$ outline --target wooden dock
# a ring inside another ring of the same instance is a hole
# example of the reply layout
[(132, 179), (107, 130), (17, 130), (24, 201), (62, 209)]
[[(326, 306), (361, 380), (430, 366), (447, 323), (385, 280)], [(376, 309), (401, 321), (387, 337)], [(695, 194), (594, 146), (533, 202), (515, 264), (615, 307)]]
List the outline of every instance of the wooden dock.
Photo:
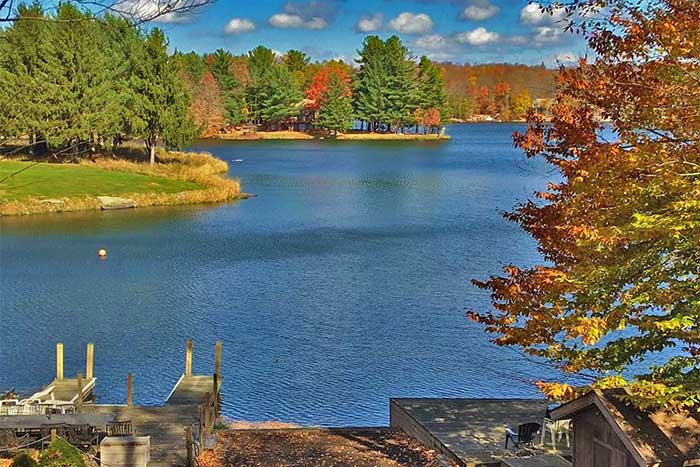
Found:
[(427, 446), (439, 452), (458, 465), (463, 466), (496, 463), (510, 455), (504, 449), (506, 426), (517, 430), (519, 424), (533, 422), (542, 424), (547, 409), (548, 401), (541, 399), (390, 399), (390, 423), (392, 428), (401, 429)]
[[(211, 436), (214, 424), (219, 416), (220, 405), (222, 343), (217, 342), (215, 352), (215, 371), (213, 375), (196, 375), (192, 374), (193, 344), (190, 338), (185, 353), (185, 370), (163, 405), (155, 407), (133, 406), (133, 379), (131, 373), (127, 375), (127, 399), (125, 405), (104, 405), (94, 403), (93, 392), (96, 382), (93, 371), (94, 346), (88, 343), (86, 369), (86, 379), (79, 373), (76, 378), (65, 378), (63, 370), (63, 344), (56, 345), (56, 379), (26, 400), (18, 401), (14, 414), (0, 415), (0, 428), (21, 430), (39, 423), (39, 427), (53, 423), (65, 423), (70, 425), (85, 422), (99, 430), (105, 430), (108, 423), (129, 421), (134, 435), (151, 437), (151, 451), (149, 467), (188, 467), (193, 465), (192, 457), (199, 447), (203, 446)], [(39, 408), (47, 411), (47, 415), (20, 413), (19, 407), (28, 407), (35, 411)], [(67, 413), (64, 415), (54, 415), (58, 411)]]

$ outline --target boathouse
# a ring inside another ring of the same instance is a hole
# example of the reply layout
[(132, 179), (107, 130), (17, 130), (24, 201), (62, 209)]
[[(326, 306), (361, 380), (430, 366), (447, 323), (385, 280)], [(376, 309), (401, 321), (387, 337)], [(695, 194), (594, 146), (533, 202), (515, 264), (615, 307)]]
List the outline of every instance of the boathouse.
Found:
[(689, 467), (700, 466), (700, 423), (697, 414), (675, 413), (660, 410), (648, 412), (638, 409), (623, 398), (628, 393), (623, 389), (611, 389), (607, 390), (593, 390), (581, 397), (552, 410), (551, 417), (555, 420), (571, 419), (573, 423), (573, 467)]

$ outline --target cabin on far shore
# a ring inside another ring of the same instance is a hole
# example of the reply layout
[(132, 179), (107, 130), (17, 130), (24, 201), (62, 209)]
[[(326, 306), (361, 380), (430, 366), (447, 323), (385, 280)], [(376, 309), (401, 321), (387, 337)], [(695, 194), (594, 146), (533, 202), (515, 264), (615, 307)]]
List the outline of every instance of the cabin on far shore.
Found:
[(651, 412), (642, 411), (619, 397), (627, 394), (624, 389), (611, 389), (607, 390), (593, 390), (581, 397), (554, 409), (551, 413), (552, 420), (572, 419), (573, 425), (573, 467), (700, 467), (700, 416), (696, 413), (673, 413), (659, 410)]

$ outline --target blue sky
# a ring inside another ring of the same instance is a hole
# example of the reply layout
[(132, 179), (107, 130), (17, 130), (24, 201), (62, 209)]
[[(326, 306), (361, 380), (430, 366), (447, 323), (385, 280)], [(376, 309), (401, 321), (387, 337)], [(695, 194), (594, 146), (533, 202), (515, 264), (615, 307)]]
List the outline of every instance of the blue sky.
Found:
[[(237, 54), (243, 53), (261, 44), (280, 52), (293, 48), (303, 50), (315, 60), (334, 58), (352, 60), (364, 37), (370, 33), (385, 37), (396, 34), (418, 55), (426, 54), (434, 60), (461, 63), (499, 62), (555, 65), (557, 61), (566, 63), (586, 53), (582, 38), (564, 32), (563, 11), (555, 11), (554, 15), (544, 15), (536, 5), (524, 0), (382, 0), (369, 1), (323, 0), (299, 1), (261, 0), (246, 2), (235, 0), (219, 0), (186, 17), (167, 17), (158, 25), (167, 32), (172, 47), (185, 52), (193, 50), (201, 53), (223, 48)], [(142, 5), (154, 0), (129, 0)]]

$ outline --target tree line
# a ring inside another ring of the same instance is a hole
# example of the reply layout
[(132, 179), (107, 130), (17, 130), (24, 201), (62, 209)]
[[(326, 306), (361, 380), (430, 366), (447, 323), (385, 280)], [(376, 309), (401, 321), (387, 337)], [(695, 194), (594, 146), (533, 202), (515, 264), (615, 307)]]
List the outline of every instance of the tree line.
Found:
[(70, 3), (61, 3), (53, 15), (46, 14), (38, 4), (17, 6), (17, 20), (0, 33), (0, 92), (0, 126), (3, 138), (29, 136), (32, 153), (38, 157), (49, 154), (77, 157), (109, 145), (117, 146), (124, 140), (143, 139), (153, 162), (157, 143), (162, 142), (169, 146), (182, 147), (196, 135), (197, 130), (188, 110), (190, 102), (186, 89), (177, 74), (174, 62), (167, 52), (167, 40), (162, 31), (156, 28), (146, 32), (137, 29), (125, 18), (107, 14), (97, 20), (88, 12), (82, 11)]
[[(477, 89), (475, 82), (455, 79), (452, 65), (434, 63), (426, 57), (415, 57), (396, 35), (384, 40), (375, 35), (364, 38), (355, 66), (336, 60), (313, 62), (303, 51), (291, 50), (281, 56), (262, 45), (240, 56), (221, 49), (209, 54), (175, 52), (169, 56), (167, 39), (160, 29), (138, 29), (127, 17), (105, 14), (97, 17), (71, 3), (62, 3), (50, 14), (36, 4), (17, 6), (17, 19), (0, 33), (0, 117), (1, 139), (28, 137), (32, 153), (39, 157), (49, 154), (75, 157), (120, 145), (123, 141), (142, 140), (153, 161), (157, 144), (180, 148), (200, 136), (211, 136), (243, 124), (274, 130), (328, 131), (334, 133), (356, 129), (374, 132), (435, 132), (448, 117), (461, 116), (460, 103), (453, 97), (456, 90)], [(533, 102), (528, 96), (511, 96), (511, 88), (500, 82), (493, 93), (484, 91), (479, 95), (494, 95), (494, 102), (516, 114), (524, 114)], [(481, 112), (493, 102), (484, 97)]]
[(461, 65), (444, 62), (441, 66), (443, 70), (451, 117), (467, 120), (479, 114), (492, 116), (504, 120), (524, 119), (529, 109), (533, 107), (540, 113), (549, 115), (551, 104), (556, 93), (556, 70), (550, 69), (543, 64), (533, 66), (517, 64), (503, 64), (499, 63), (474, 65), (468, 64)]
[(279, 57), (271, 49), (260, 46), (243, 55), (236, 56), (222, 49), (207, 55), (176, 52), (174, 56), (180, 75), (193, 96), (192, 113), (205, 134), (214, 134), (227, 125), (256, 124), (270, 130), (290, 128), (321, 129), (335, 132), (350, 130), (359, 122), (360, 128), (370, 131), (406, 131), (410, 128), (432, 131), (450, 114), (441, 68), (426, 57), (417, 60), (396, 35), (384, 41), (376, 36), (368, 36), (363, 42), (356, 68), (339, 60), (312, 63), (303, 51), (291, 50)]

